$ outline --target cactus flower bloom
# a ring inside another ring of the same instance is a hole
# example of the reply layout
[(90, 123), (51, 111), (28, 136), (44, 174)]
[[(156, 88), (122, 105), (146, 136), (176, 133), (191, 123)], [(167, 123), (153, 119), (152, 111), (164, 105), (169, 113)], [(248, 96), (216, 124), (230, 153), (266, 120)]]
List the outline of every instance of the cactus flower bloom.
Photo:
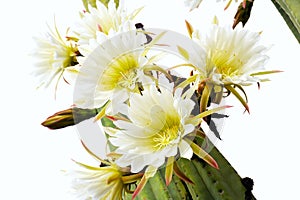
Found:
[[(149, 165), (157, 169), (165, 163), (166, 158), (177, 156), (189, 159), (192, 157), (194, 150), (199, 150), (190, 139), (190, 135), (198, 124), (200, 120), (192, 120), (191, 113), (195, 104), (192, 100), (182, 96), (182, 89), (178, 88), (173, 95), (173, 84), (165, 82), (159, 85), (159, 92), (155, 84), (151, 84), (144, 88), (142, 95), (134, 93), (129, 97), (128, 113), (125, 113), (130, 121), (120, 120), (114, 122), (119, 129), (110, 134), (110, 142), (118, 148), (114, 152), (123, 155), (116, 160), (117, 164), (122, 167), (131, 166), (131, 172), (135, 173), (139, 172)], [(217, 163), (206, 153), (199, 156), (213, 166), (217, 168)]]
[(207, 53), (206, 58), (206, 65), (199, 65), (198, 70), (201, 75), (202, 79), (208, 78), (217, 84), (228, 84), (249, 85), (253, 83), (259, 82), (262, 80), (257, 76), (253, 76), (254, 73), (265, 71), (265, 65), (269, 57), (266, 55), (267, 47), (259, 44), (260, 38), (260, 33), (251, 32), (238, 26), (235, 30), (228, 26), (225, 27), (213, 24), (204, 41), (203, 42), (195, 30), (193, 34), (193, 38), (200, 42), (200, 45), (204, 45)]
[(37, 45), (36, 49), (32, 52), (32, 56), (36, 59), (35, 66), (35, 70), (34, 68), (33, 74), (39, 77), (39, 86), (48, 87), (56, 78), (58, 82), (65, 71), (74, 72), (73, 66), (78, 65), (77, 57), (79, 53), (76, 44), (71, 40), (66, 37), (62, 37), (59, 32), (56, 25), (54, 31), (49, 28), (49, 32), (43, 36), (34, 38)]
[(81, 53), (86, 56), (96, 48), (100, 44), (112, 36), (116, 35), (117, 33), (129, 31), (134, 29), (134, 25), (131, 20), (136, 16), (141, 9), (138, 9), (129, 14), (124, 8), (121, 3), (117, 9), (115, 2), (112, 0), (108, 2), (108, 7), (107, 7), (99, 1), (96, 1), (96, 8), (89, 6), (89, 12), (82, 13), (80, 21), (74, 26), (73, 31), (78, 39), (79, 48)]
[(119, 167), (114, 164), (108, 166), (98, 167), (94, 167), (90, 166), (80, 163), (76, 162), (83, 170), (70, 171), (65, 174), (68, 175), (72, 178), (71, 182), (72, 186), (71, 194), (74, 192), (75, 198), (81, 200), (85, 199), (98, 200), (117, 199), (121, 199), (124, 192), (124, 185), (122, 179), (122, 173)]

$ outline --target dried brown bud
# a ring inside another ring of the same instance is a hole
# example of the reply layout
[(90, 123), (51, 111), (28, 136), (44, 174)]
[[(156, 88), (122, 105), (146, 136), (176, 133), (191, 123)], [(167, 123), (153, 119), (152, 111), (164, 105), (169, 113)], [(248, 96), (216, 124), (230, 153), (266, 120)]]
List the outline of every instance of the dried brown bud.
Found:
[(240, 4), (234, 18), (234, 22), (232, 28), (234, 29), (240, 21), (244, 27), (250, 17), (251, 12), (254, 0), (246, 0), (246, 5), (243, 0)]

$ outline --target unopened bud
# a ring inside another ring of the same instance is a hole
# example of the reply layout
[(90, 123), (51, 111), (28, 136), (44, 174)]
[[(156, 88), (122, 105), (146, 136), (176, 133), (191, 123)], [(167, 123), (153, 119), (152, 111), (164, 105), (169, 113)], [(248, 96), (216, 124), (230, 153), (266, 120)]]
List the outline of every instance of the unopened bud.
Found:
[(47, 118), (43, 123), (42, 121), (42, 125), (49, 128), (50, 129), (59, 129), (74, 125), (79, 123), (85, 120), (92, 118), (92, 117), (96, 116), (99, 111), (99, 109), (85, 109), (79, 108), (73, 107), (75, 108), (71, 108), (61, 111), (60, 111)]

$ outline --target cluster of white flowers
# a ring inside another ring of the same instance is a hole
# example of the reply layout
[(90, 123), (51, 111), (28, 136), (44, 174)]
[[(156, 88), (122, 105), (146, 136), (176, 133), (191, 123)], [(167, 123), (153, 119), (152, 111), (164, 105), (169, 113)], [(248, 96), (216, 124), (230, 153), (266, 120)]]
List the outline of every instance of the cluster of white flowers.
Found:
[[(241, 27), (234, 29), (228, 26), (211, 25), (211, 30), (204, 37), (187, 22), (187, 27), (190, 34), (189, 40), (198, 46), (200, 51), (191, 51), (175, 43), (163, 44), (165, 31), (160, 34), (155, 34), (142, 27), (135, 28), (134, 18), (142, 9), (137, 9), (128, 15), (121, 2), (117, 9), (115, 2), (111, 0), (107, 7), (98, 1), (95, 7), (89, 6), (87, 11), (81, 14), (81, 18), (66, 36), (62, 36), (56, 28), (43, 38), (37, 38), (37, 47), (35, 55), (37, 59), (36, 73), (47, 86), (58, 76), (58, 80), (63, 76), (63, 72), (68, 70), (77, 73), (74, 100), (75, 106), (88, 109), (95, 108), (101, 108), (94, 120), (111, 119), (113, 126), (104, 126), (103, 129), (113, 149), (105, 166), (93, 167), (81, 164), (88, 172), (74, 173), (78, 177), (74, 183), (74, 187), (80, 199), (119, 199), (123, 197), (126, 183), (139, 183), (134, 196), (138, 194), (151, 176), (153, 176), (158, 168), (164, 166), (169, 160), (174, 161), (179, 158), (191, 159), (194, 154), (201, 158), (213, 167), (218, 168), (218, 164), (207, 152), (194, 142), (195, 136), (199, 137), (200, 127), (203, 118), (226, 107), (220, 107), (208, 110), (209, 106), (206, 101), (196, 101), (191, 98), (196, 92), (199, 98), (208, 99), (210, 93), (223, 93), (223, 87), (234, 93), (247, 109), (245, 100), (237, 93), (234, 87), (242, 88), (243, 86), (262, 81), (257, 75), (266, 74), (264, 67), (268, 57), (265, 53), (267, 48), (259, 44), (260, 34), (251, 32)], [(178, 78), (185, 79), (180, 83), (174, 83), (173, 66), (160, 65), (159, 58), (164, 55), (153, 54), (152, 50), (160, 46), (177, 46), (177, 53), (187, 62), (178, 67), (188, 66), (192, 72), (189, 77), (183, 76)], [(186, 3), (192, 10), (200, 5), (201, 0), (194, 1), (186, 0)], [(143, 178), (138, 179), (133, 174), (144, 174)], [(199, 109), (195, 111), (195, 105), (200, 102)], [(219, 86), (220, 90), (210, 86)], [(124, 176), (133, 177), (127, 180)]]

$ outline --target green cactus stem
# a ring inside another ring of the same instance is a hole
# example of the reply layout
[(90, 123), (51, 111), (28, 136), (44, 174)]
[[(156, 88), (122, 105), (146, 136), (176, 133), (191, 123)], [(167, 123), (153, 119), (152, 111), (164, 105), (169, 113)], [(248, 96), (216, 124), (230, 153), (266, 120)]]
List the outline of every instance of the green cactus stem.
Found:
[(300, 44), (300, 1), (298, 0), (271, 0), (281, 15), (292, 32)]
[[(169, 186), (166, 186), (164, 176), (165, 168), (160, 169), (155, 176), (149, 179), (149, 181), (137, 197), (136, 200), (145, 200), (143, 199), (152, 200), (168, 200), (172, 199), (175, 200), (179, 199), (208, 200), (256, 200), (252, 193), (253, 184), (252, 179), (248, 178), (242, 179), (236, 171), (216, 147), (213, 147), (209, 154), (218, 161), (219, 169), (215, 169), (202, 160), (195, 156), (190, 160), (180, 158), (177, 162), (180, 169), (186, 176), (192, 180), (193, 184), (184, 182), (175, 175), (173, 175), (173, 179)], [(200, 144), (204, 141), (197, 138), (195, 142)], [(126, 199), (131, 199), (131, 195), (127, 193)], [(213, 145), (209, 140), (207, 140), (208, 146)]]

